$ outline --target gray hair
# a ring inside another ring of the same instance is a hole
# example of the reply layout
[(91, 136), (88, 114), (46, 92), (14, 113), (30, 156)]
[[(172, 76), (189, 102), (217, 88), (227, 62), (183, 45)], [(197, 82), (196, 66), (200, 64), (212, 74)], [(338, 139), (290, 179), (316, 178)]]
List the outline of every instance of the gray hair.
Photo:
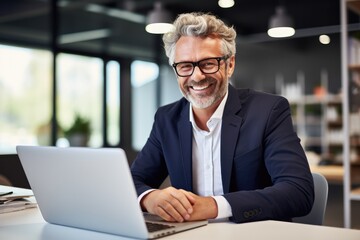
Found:
[(179, 40), (181, 36), (189, 36), (204, 37), (212, 35), (219, 37), (222, 41), (222, 50), (224, 55), (228, 55), (230, 56), (235, 55), (236, 51), (236, 32), (232, 26), (230, 27), (226, 25), (223, 21), (213, 15), (199, 12), (195, 12), (189, 13), (180, 14), (174, 22), (175, 29), (172, 31), (164, 34), (163, 37), (165, 52), (169, 60), (170, 65), (174, 63), (175, 46), (177, 41)]

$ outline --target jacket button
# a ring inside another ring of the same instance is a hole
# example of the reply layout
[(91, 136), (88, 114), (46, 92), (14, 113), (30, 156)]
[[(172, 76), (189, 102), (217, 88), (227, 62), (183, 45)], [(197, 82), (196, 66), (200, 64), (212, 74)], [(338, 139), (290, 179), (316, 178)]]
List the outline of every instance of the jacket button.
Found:
[(254, 209), (247, 211), (246, 210), (243, 214), (243, 217), (246, 219), (251, 218), (258, 215), (262, 213), (262, 209), (260, 208), (256, 208), (258, 209)]

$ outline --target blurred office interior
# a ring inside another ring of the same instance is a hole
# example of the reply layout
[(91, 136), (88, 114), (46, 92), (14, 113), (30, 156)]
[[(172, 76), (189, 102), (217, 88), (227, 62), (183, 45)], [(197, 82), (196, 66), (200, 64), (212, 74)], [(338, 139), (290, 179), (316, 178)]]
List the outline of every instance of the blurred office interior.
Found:
[[(335, 167), (333, 172), (326, 176), (330, 185), (329, 199), (325, 225), (343, 227), (344, 190), (343, 185), (344, 161), (351, 161), (355, 188), (360, 182), (360, 72), (356, 67), (360, 50), (358, 40), (360, 36), (359, 13), (346, 8), (346, 37), (348, 51), (342, 56), (342, 43), (341, 0), (294, 1), (262, 0), (234, 0), (234, 6), (223, 8), (218, 0), (169, 0), (165, 1), (143, 0), (0, 0), (0, 175), (5, 178), (4, 182), (19, 187), (29, 187), (15, 152), (15, 146), (21, 144), (56, 146), (119, 147), (126, 151), (130, 163), (144, 144), (151, 128), (154, 114), (157, 108), (181, 98), (174, 72), (169, 65), (163, 50), (161, 35), (147, 32), (145, 28), (154, 9), (167, 11), (173, 20), (177, 14), (195, 11), (210, 12), (220, 17), (237, 30), (236, 70), (231, 80), (232, 85), (241, 88), (249, 88), (285, 96), (291, 104), (294, 126), (308, 155), (309, 161), (315, 170), (321, 170), (326, 175), (330, 167)], [(296, 33), (291, 37), (271, 38), (267, 33), (270, 19), (275, 16), (280, 6), (291, 20)], [(347, 95), (349, 99), (349, 132), (344, 133), (342, 119), (344, 94), (342, 75), (342, 62), (345, 56), (349, 64), (355, 65), (355, 71), (349, 72)], [(352, 228), (360, 228), (360, 205), (358, 201), (351, 201)], [(343, 134), (348, 134), (351, 147), (348, 160), (343, 159)]]

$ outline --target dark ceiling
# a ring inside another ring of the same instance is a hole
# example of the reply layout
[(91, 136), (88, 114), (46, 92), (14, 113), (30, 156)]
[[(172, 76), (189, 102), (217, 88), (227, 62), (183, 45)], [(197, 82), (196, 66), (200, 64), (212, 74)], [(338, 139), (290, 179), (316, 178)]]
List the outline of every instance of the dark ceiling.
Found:
[[(57, 46), (62, 50), (90, 52), (94, 54), (108, 54), (122, 56), (154, 57), (159, 49), (159, 36), (150, 34), (145, 31), (146, 16), (153, 7), (155, 0), (57, 0), (57, 17), (53, 17), (54, 10), (50, 0), (0, 0), (0, 43), (5, 43), (50, 47), (52, 33), (58, 34)], [(211, 12), (219, 16), (226, 22), (235, 26), (239, 37), (238, 42), (245, 41), (262, 42), (275, 40), (266, 35), (269, 18), (274, 14), (275, 8), (279, 3), (285, 6), (295, 23), (296, 33), (292, 39), (298, 39), (325, 33), (337, 33), (340, 29), (340, 0), (290, 0), (286, 1), (272, 0), (235, 0), (235, 6), (229, 9), (221, 9), (218, 5), (216, 0), (163, 0), (163, 5), (175, 16), (180, 13), (194, 11)], [(358, 22), (357, 18), (351, 16), (350, 22)], [(56, 28), (52, 28), (54, 19), (58, 23)]]

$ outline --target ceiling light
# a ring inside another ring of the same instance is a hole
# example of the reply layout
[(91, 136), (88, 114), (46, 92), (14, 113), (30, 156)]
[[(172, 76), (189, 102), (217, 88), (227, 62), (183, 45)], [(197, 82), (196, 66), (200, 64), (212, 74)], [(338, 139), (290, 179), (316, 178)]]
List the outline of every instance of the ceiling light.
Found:
[(147, 25), (145, 29), (148, 32), (154, 34), (163, 34), (167, 32), (171, 31), (175, 28), (171, 22), (172, 22), (172, 17), (170, 12), (163, 8), (161, 3), (159, 2), (155, 2), (154, 9), (148, 14), (147, 19)]
[(96, 30), (92, 30), (88, 31), (80, 32), (65, 34), (61, 35), (59, 41), (60, 44), (68, 44), (78, 42), (94, 40), (98, 39), (105, 38), (109, 37), (111, 35), (111, 31), (108, 29), (98, 29)]
[(325, 44), (325, 45), (330, 43), (330, 37), (327, 35), (320, 35), (319, 38), (320, 43)]
[(234, 0), (219, 0), (218, 3), (218, 5), (222, 8), (230, 8), (234, 6), (235, 2)]
[(100, 14), (105, 14), (111, 17), (122, 19), (128, 21), (142, 24), (145, 23), (145, 16), (128, 11), (114, 8), (106, 7), (102, 6), (98, 4), (87, 4), (85, 8), (86, 10), (87, 11)]
[(277, 38), (289, 37), (295, 34), (295, 30), (293, 27), (293, 22), (291, 18), (286, 14), (286, 11), (284, 7), (280, 6), (279, 5), (276, 9), (276, 14), (272, 16), (269, 22), (268, 36), (272, 37)]

